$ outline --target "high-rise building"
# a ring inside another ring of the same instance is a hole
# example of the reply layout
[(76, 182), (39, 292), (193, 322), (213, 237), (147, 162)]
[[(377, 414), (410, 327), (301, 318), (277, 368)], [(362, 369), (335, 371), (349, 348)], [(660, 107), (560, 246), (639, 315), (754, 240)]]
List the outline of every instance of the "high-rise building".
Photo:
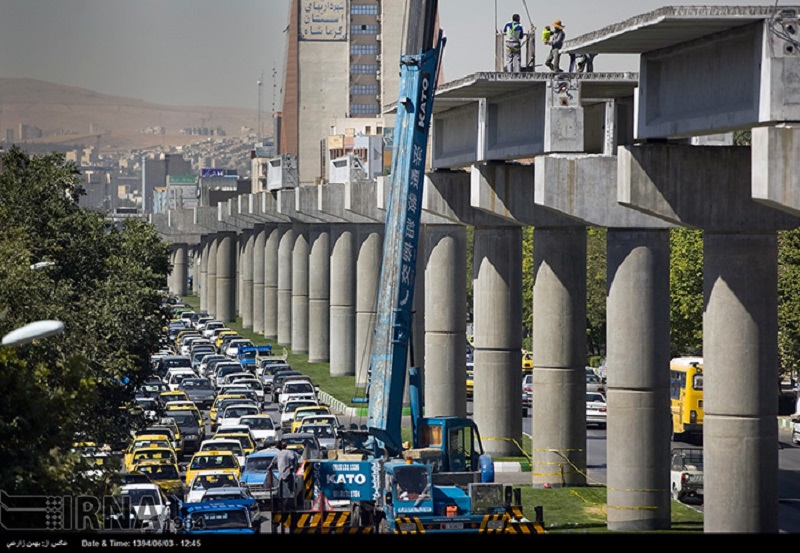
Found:
[(329, 135), (331, 120), (341, 118), (367, 118), (386, 119), (385, 124), (393, 128), (395, 119), (382, 116), (383, 107), (396, 102), (399, 86), (399, 62), (406, 46), (406, 20), (417, 11), (422, 0), (333, 0), (322, 2), (311, 0), (292, 0), (289, 25), (282, 113), (280, 124), (280, 153), (296, 156), (300, 185), (318, 184), (324, 173), (324, 152), (321, 145)]

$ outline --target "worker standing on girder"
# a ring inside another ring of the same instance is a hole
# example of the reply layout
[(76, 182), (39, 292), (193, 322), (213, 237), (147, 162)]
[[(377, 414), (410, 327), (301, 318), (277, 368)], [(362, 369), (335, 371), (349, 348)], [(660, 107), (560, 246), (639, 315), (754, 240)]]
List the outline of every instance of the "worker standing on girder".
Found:
[(520, 21), (520, 14), (514, 14), (511, 21), (506, 24), (504, 28), (505, 46), (505, 63), (504, 68), (506, 72), (513, 72), (517, 73), (521, 71), (521, 55), (522, 41), (524, 37), (524, 31)]
[(551, 50), (546, 60), (545, 65), (550, 68), (554, 72), (561, 72), (560, 63), (560, 51), (563, 46), (563, 43), (565, 39), (564, 27), (560, 19), (558, 19), (552, 24), (553, 30), (550, 41)]

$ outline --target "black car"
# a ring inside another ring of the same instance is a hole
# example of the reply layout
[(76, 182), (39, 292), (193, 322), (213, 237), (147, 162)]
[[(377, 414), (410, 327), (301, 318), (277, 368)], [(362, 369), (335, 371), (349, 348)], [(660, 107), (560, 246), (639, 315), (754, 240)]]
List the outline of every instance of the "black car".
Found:
[(199, 424), (195, 413), (189, 410), (169, 410), (170, 417), (174, 419), (177, 424), (183, 439), (183, 455), (192, 454), (198, 451), (202, 442), (205, 438), (205, 427)]
[(188, 356), (178, 355), (173, 356), (166, 356), (160, 359), (155, 371), (156, 375), (162, 378), (166, 375), (169, 369), (174, 368), (185, 368), (192, 369), (191, 360)]
[(191, 401), (192, 401), (201, 409), (210, 409), (216, 396), (215, 389), (211, 382), (208, 378), (186, 378), (178, 385), (178, 390), (184, 391)]

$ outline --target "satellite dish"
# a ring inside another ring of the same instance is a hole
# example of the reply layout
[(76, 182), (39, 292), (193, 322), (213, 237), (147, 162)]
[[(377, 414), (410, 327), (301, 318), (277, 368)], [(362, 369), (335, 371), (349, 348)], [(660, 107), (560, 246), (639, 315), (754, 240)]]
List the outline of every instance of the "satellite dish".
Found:
[(64, 331), (64, 322), (53, 320), (43, 320), (31, 323), (13, 331), (5, 335), (2, 340), (2, 346), (16, 346), (26, 344), (38, 339), (44, 338), (60, 334)]

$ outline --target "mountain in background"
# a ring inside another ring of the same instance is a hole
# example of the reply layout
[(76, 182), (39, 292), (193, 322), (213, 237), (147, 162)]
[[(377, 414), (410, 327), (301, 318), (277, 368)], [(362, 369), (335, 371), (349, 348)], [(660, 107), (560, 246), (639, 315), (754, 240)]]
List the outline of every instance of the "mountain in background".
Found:
[[(32, 79), (0, 78), (0, 141), (7, 139), (7, 129), (13, 129), (13, 142), (22, 143), (99, 145), (102, 152), (135, 150), (163, 146), (177, 146), (200, 142), (214, 136), (181, 133), (181, 129), (206, 128), (212, 131), (221, 128), (229, 138), (254, 133), (258, 123), (258, 111), (254, 109), (164, 105), (149, 103), (139, 99), (107, 95), (85, 89)], [(24, 140), (20, 138), (20, 125), (41, 129), (42, 137)], [(272, 135), (272, 114), (263, 113), (262, 124), (265, 136)]]

